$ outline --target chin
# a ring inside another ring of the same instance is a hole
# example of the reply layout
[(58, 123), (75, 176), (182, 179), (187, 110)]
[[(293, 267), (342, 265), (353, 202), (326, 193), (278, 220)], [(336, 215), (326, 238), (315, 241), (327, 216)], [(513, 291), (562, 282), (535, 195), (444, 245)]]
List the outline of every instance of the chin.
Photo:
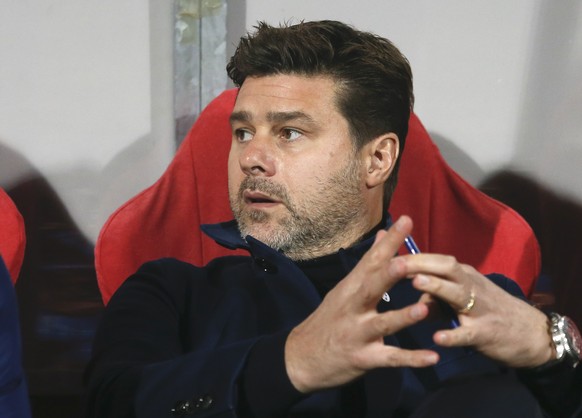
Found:
[(286, 243), (288, 234), (286, 232), (281, 226), (277, 224), (275, 225), (270, 222), (265, 222), (263, 223), (246, 224), (245, 228), (240, 228), (242, 237), (245, 238), (249, 235), (256, 239), (273, 248), (279, 250)]
[(274, 226), (267, 222), (263, 223), (254, 223), (250, 224), (248, 223), (243, 227), (241, 229), (241, 234), (244, 236), (249, 235), (263, 242), (268, 243), (271, 237), (279, 231), (275, 231)]

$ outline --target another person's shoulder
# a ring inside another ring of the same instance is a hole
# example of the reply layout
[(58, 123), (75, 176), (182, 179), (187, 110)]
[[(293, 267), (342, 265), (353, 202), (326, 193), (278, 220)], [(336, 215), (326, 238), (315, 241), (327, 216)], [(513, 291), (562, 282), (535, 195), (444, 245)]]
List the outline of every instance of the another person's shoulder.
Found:
[(488, 274), (487, 273), (486, 277), (500, 287), (506, 291), (514, 296), (521, 298), (526, 298), (522, 290), (518, 284), (513, 280), (509, 278), (502, 274), (496, 273)]

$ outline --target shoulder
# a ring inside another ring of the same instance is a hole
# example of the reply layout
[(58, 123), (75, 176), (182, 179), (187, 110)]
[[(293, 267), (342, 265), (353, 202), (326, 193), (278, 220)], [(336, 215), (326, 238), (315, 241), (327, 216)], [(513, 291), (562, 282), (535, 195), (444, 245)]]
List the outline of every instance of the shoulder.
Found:
[(173, 258), (163, 258), (144, 263), (128, 280), (138, 280), (148, 278), (174, 282), (191, 282), (192, 280), (203, 279), (209, 277), (216, 277), (227, 273), (232, 270), (238, 270), (243, 269), (249, 264), (250, 258), (246, 256), (228, 256), (218, 258), (203, 266), (197, 266), (190, 263)]
[(236, 275), (240, 276), (246, 270), (249, 263), (249, 257), (241, 256), (230, 256), (216, 259), (204, 266), (198, 266), (173, 258), (164, 258), (147, 262), (143, 265), (123, 283), (111, 299), (110, 304), (115, 304), (120, 299), (130, 301), (137, 299), (150, 301), (163, 299), (167, 302), (178, 303), (186, 297), (199, 294), (209, 295), (212, 288), (220, 287)]

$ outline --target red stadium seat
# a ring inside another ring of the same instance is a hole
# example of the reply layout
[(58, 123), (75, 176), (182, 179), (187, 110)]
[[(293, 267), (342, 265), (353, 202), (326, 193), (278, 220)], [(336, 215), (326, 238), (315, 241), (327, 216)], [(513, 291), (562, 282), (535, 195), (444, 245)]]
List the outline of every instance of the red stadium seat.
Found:
[(4, 190), (0, 189), (0, 253), (6, 265), (13, 283), (17, 281), (23, 261), (26, 242), (25, 228), (23, 218), (11, 199)]

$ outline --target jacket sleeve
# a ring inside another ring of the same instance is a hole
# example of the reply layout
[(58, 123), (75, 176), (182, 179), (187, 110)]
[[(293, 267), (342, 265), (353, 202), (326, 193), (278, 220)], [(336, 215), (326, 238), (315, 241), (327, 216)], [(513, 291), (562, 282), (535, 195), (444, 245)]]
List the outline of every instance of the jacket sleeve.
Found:
[(242, 375), (241, 383), (241, 406), (246, 415), (258, 418), (278, 417), (282, 416), (296, 403), (307, 397), (296, 389), (292, 384), (287, 374), (284, 356), (285, 343), (290, 330), (286, 329), (275, 334), (262, 338), (252, 347)]
[[(192, 344), (184, 335), (184, 328), (195, 324), (184, 324), (185, 318), (190, 318), (192, 314), (185, 314), (198, 302), (185, 296), (192, 295), (192, 279), (182, 272), (176, 263), (156, 261), (145, 265), (122, 285), (106, 308), (95, 338), (92, 358), (86, 372), (87, 390), (87, 417), (127, 417), (152, 418), (195, 415), (201, 417), (235, 417), (238, 392), (237, 382), (250, 350), (257, 340), (253, 338), (243, 339), (234, 343), (221, 343), (219, 338), (201, 338), (200, 344)], [(210, 288), (206, 289), (199, 302), (211, 306), (218, 295)]]
[(582, 416), (582, 367), (580, 364), (574, 369), (563, 364), (557, 364), (549, 366), (543, 366), (533, 369), (523, 369), (518, 371), (519, 377), (535, 396), (549, 416), (553, 418), (576, 418)]

